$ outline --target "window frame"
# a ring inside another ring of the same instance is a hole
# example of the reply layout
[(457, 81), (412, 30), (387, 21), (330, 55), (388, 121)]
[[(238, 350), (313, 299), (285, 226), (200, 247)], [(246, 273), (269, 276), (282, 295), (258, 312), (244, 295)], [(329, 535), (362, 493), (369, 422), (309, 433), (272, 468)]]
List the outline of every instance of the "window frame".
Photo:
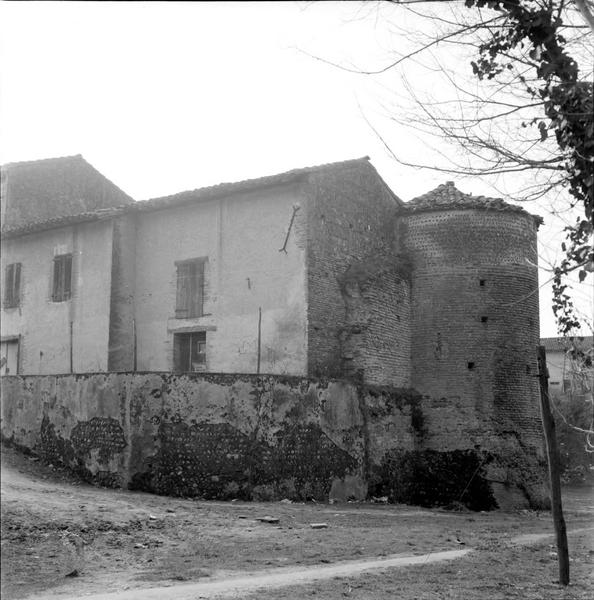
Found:
[[(190, 372), (203, 372), (206, 368), (206, 331), (196, 331), (194, 332), (186, 332), (174, 333), (174, 362), (173, 367), (175, 372), (185, 373)], [(193, 367), (198, 364), (198, 368)], [(187, 361), (186, 365), (182, 364)]]
[(55, 255), (52, 262), (52, 287), (51, 300), (56, 303), (70, 300), (72, 297), (72, 271), (73, 257), (72, 253)]
[(3, 308), (16, 308), (20, 306), (21, 296), (22, 268), (22, 263), (17, 262), (6, 265), (4, 276), (4, 289)]

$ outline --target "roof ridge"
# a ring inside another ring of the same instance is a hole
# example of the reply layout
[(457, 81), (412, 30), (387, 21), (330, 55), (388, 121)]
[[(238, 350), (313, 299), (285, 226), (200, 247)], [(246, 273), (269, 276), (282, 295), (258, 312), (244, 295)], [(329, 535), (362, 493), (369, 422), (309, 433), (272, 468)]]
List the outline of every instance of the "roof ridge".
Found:
[(101, 220), (101, 216), (109, 218), (124, 213), (131, 206), (128, 204), (123, 204), (115, 207), (105, 207), (89, 211), (68, 215), (57, 216), (12, 227), (2, 227), (1, 232), (3, 237), (14, 237), (30, 233), (34, 233), (66, 225), (95, 220)]
[(444, 183), (440, 184), (435, 188), (421, 195), (414, 197), (405, 204), (416, 203), (434, 196), (439, 191), (446, 191), (451, 192), (454, 196), (458, 196), (462, 198), (467, 198), (475, 200), (494, 201), (505, 202), (501, 197), (492, 197), (481, 195), (476, 196), (471, 193), (462, 192), (462, 191), (458, 189), (453, 181), (447, 181)]
[(87, 162), (84, 158), (82, 154), (79, 154), (45, 158), (39, 159), (35, 159), (23, 161), (14, 161), (0, 165), (2, 169), (3, 168), (13, 167), (17, 166), (26, 165), (30, 165), (55, 161), (69, 160), (76, 159), (81, 159)]
[(384, 185), (389, 189), (370, 162), (369, 155), (359, 158), (294, 169), (276, 174), (233, 182), (226, 182), (155, 198), (123, 204), (113, 207), (104, 207), (71, 215), (65, 215), (19, 225), (9, 228), (2, 228), (3, 236), (13, 237), (70, 224), (113, 216), (127, 212), (136, 211), (165, 209), (182, 205), (187, 201), (198, 200), (206, 200), (226, 194), (249, 192), (265, 186), (283, 185), (292, 182), (295, 178), (329, 169), (339, 168), (355, 164), (365, 164), (371, 166)]
[(370, 164), (370, 157), (367, 155), (362, 157), (298, 168), (263, 176), (219, 183), (208, 186), (181, 191), (176, 193), (139, 200), (137, 203), (141, 207), (144, 203), (169, 200), (187, 195), (223, 191), (228, 189), (232, 190), (237, 187), (254, 185), (255, 187), (259, 185), (274, 184), (278, 181), (279, 183), (283, 183), (285, 178), (289, 179), (311, 173), (330, 168), (335, 168), (363, 162)]

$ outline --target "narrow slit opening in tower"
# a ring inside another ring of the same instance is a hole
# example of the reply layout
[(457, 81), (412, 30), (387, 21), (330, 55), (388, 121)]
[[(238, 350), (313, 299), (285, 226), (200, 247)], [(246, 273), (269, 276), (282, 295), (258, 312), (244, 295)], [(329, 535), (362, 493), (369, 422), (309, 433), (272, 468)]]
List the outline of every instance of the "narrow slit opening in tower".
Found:
[(475, 363), (473, 362), (469, 362), (467, 363), (467, 367), (469, 370), (473, 370), (475, 367)]
[(479, 281), (479, 285), (484, 288), (486, 281), (485, 279), (480, 279)]
[(484, 323), (486, 323), (488, 321), (488, 317), (486, 316), (482, 316), (481, 318), (481, 322)]

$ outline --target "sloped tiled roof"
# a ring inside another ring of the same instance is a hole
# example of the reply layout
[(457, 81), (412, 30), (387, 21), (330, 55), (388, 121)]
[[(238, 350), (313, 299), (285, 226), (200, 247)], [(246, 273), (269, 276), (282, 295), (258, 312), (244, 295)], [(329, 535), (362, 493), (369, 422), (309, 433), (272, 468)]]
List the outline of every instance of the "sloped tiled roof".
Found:
[(2, 238), (8, 239), (52, 229), (81, 223), (109, 219), (124, 213), (129, 210), (130, 205), (123, 205), (119, 207), (107, 208), (84, 212), (72, 215), (59, 216), (48, 219), (42, 221), (32, 222), (10, 228), (2, 228)]
[[(511, 212), (516, 212), (526, 214), (530, 214), (521, 207), (510, 204), (499, 198), (493, 198), (482, 196), (476, 196), (464, 193), (457, 189), (452, 181), (447, 182), (430, 191), (407, 202), (405, 206), (408, 212), (419, 212), (439, 210), (468, 209), (480, 209)], [(537, 224), (542, 223), (542, 218), (537, 215), (529, 215), (533, 217)]]
[(589, 336), (579, 337), (577, 336), (573, 338), (557, 337), (540, 338), (540, 345), (544, 346), (547, 351), (554, 352), (565, 352), (573, 346), (585, 350), (592, 348), (594, 344), (594, 340), (593, 336)]
[[(207, 201), (213, 198), (234, 193), (244, 193), (264, 188), (288, 184), (301, 179), (311, 174), (328, 170), (342, 169), (365, 164), (372, 167), (368, 156), (361, 158), (295, 169), (277, 174), (251, 179), (243, 180), (236, 182), (222, 183), (211, 186), (185, 191), (168, 196), (153, 198), (135, 203), (133, 210), (142, 211), (158, 210), (182, 205), (191, 202)], [(391, 191), (389, 192), (400, 202)]]
[(133, 199), (98, 171), (79, 154), (71, 156), (9, 163), (2, 166), (3, 218), (3, 231), (10, 231), (43, 222), (52, 222), (56, 219), (75, 216), (91, 212), (133, 203)]
[[(139, 212), (159, 210), (180, 206), (190, 203), (202, 202), (215, 198), (236, 193), (243, 193), (258, 190), (263, 188), (283, 185), (298, 181), (311, 174), (322, 173), (326, 171), (337, 171), (363, 165), (375, 170), (367, 156), (360, 158), (296, 169), (273, 175), (210, 186), (182, 192), (167, 196), (150, 199), (93, 211), (85, 211), (72, 215), (53, 216), (42, 220), (33, 221), (8, 228), (3, 228), (3, 237), (8, 238), (73, 224), (113, 217), (126, 212)], [(378, 178), (393, 198), (396, 204), (403, 205), (402, 201), (395, 195), (376, 172)]]

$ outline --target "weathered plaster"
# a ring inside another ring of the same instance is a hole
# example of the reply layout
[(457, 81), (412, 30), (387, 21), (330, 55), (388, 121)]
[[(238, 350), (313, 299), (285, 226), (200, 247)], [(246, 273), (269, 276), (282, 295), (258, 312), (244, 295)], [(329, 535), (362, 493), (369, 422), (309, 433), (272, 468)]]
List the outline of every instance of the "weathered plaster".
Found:
[[(427, 409), (420, 395), (412, 390), (354, 385), (345, 381), (232, 374), (177, 375), (161, 373), (123, 374), (4, 377), (2, 393), (2, 436), (6, 440), (31, 449), (49, 461), (65, 463), (92, 482), (175, 495), (220, 498), (272, 499), (287, 497), (295, 499), (363, 499), (369, 491), (382, 494), (386, 490), (400, 501), (424, 498), (414, 480), (419, 477), (430, 487), (435, 464), (456, 471), (488, 455), (471, 449), (441, 452), (423, 449)], [(509, 443), (494, 449), (476, 474), (475, 492), (490, 488), (489, 471), (498, 486), (502, 481), (537, 503), (538, 484), (529, 461), (509, 469)], [(455, 498), (464, 491), (458, 485), (464, 478), (463, 474), (443, 492), (426, 495), (427, 503)], [(468, 503), (485, 508), (490, 503), (469, 493)], [(522, 466), (525, 477), (521, 480), (516, 476)]]
[[(2, 244), (2, 277), (7, 264), (21, 262), (21, 302), (17, 308), (2, 308), (2, 335), (21, 335), (19, 372), (23, 374), (50, 374), (70, 372), (71, 342), (74, 372), (100, 371), (107, 369), (111, 272), (111, 253), (112, 225), (109, 220), (71, 226), (6, 240)], [(73, 253), (72, 272), (72, 298), (62, 302), (53, 302), (51, 298), (53, 259), (55, 255)], [(72, 322), (72, 341), (70, 330)]]
[[(173, 370), (173, 333), (190, 330), (207, 332), (206, 371), (256, 373), (258, 360), (258, 319), (261, 311), (260, 373), (306, 374), (306, 350), (307, 344), (304, 222), (307, 209), (295, 186), (285, 186), (166, 210), (139, 214), (137, 229), (136, 310), (138, 370)], [(176, 283), (175, 261), (206, 256), (205, 267), (204, 316), (191, 319), (175, 319)], [(278, 251), (283, 247), (295, 205), (299, 205), (287, 242), (286, 251)], [(162, 234), (174, 231), (176, 236)]]

